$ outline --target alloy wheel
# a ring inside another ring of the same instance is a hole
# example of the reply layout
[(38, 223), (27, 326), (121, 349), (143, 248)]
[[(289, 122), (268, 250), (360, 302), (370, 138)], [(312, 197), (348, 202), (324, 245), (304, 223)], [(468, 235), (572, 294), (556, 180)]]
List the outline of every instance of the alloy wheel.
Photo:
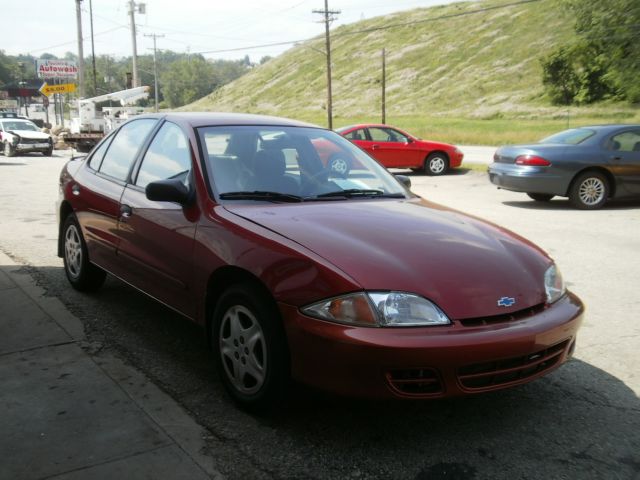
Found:
[(225, 312), (220, 325), (219, 346), (222, 363), (229, 380), (235, 389), (244, 394), (250, 395), (258, 392), (265, 382), (267, 369), (267, 354), (265, 337), (261, 326), (253, 313), (247, 308), (241, 305), (236, 305), (231, 307)]
[(69, 225), (65, 234), (65, 241), (64, 245), (67, 270), (71, 277), (77, 278), (81, 275), (82, 261), (82, 248), (80, 235), (75, 225)]
[(606, 188), (602, 180), (596, 177), (589, 177), (581, 183), (578, 191), (579, 197), (582, 203), (588, 206), (592, 206), (597, 204), (603, 200), (605, 194)]

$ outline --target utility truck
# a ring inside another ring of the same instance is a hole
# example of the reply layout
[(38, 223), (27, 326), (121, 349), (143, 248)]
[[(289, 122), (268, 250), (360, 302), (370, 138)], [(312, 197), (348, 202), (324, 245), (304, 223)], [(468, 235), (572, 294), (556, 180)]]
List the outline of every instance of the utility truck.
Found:
[[(78, 100), (78, 116), (71, 118), (70, 132), (64, 138), (66, 143), (73, 145), (78, 152), (88, 152), (108, 133), (133, 116), (141, 114), (145, 112), (144, 108), (133, 105), (139, 100), (148, 98), (149, 92), (149, 86), (142, 86), (84, 99)], [(118, 102), (118, 106), (106, 106), (99, 109), (97, 105), (105, 102)]]

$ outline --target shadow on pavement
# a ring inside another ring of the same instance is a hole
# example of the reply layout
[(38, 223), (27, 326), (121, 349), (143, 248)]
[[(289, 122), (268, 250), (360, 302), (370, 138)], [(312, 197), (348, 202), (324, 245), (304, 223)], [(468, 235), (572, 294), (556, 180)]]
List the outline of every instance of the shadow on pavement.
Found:
[(548, 376), (515, 389), (458, 399), (434, 401), (376, 401), (342, 398), (296, 385), (278, 412), (266, 417), (254, 417), (237, 409), (225, 393), (213, 367), (213, 361), (200, 328), (110, 276), (102, 290), (92, 295), (79, 294), (67, 286), (61, 267), (43, 267), (29, 271), (51, 295), (56, 295), (84, 322), (89, 342), (99, 354), (101, 349), (115, 350), (127, 361), (135, 365), (184, 406), (210, 432), (209, 447), (219, 469), (230, 478), (380, 478), (449, 479), (638, 478), (640, 468), (640, 401), (632, 389), (610, 374), (581, 360), (579, 338), (575, 359)]
[[(531, 200), (526, 197), (526, 199), (521, 201), (502, 201), (503, 205), (532, 210), (573, 210), (577, 212), (589, 212), (574, 208), (567, 198), (557, 197), (548, 202), (542, 202)], [(616, 210), (635, 209), (640, 207), (640, 200), (635, 200), (616, 199), (608, 201), (601, 209), (590, 211), (593, 212), (597, 211)]]

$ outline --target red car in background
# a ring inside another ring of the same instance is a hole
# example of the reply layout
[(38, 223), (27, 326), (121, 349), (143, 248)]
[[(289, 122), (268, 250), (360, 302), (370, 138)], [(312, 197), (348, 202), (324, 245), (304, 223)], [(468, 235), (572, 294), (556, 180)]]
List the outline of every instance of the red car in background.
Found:
[[(444, 143), (422, 140), (394, 127), (382, 124), (359, 124), (336, 129), (337, 132), (357, 145), (387, 168), (410, 168), (416, 171), (423, 171), (430, 175), (442, 175), (452, 168), (460, 167), (464, 155), (456, 146)], [(349, 168), (349, 164), (341, 164), (336, 160), (331, 163), (331, 168), (336, 171)]]

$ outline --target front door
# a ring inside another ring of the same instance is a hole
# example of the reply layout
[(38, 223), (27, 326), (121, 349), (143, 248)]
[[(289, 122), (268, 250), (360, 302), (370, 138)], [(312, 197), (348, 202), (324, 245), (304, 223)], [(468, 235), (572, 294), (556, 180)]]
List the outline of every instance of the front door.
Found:
[(180, 179), (188, 188), (192, 188), (191, 183), (192, 156), (188, 138), (176, 124), (165, 122), (156, 134), (143, 158), (137, 173), (125, 189), (121, 199), (121, 217), (118, 225), (120, 240), (117, 252), (121, 263), (126, 265), (124, 279), (157, 299), (191, 318), (195, 317), (197, 303), (192, 294), (193, 280), (193, 253), (196, 224), (199, 217), (197, 206), (184, 207), (176, 203), (152, 201), (146, 198), (145, 187), (151, 182), (164, 179)]
[(614, 174), (618, 179), (621, 190), (620, 194), (631, 195), (636, 195), (640, 194), (640, 129), (631, 129), (618, 133), (612, 137), (609, 143), (610, 157), (610, 168)]
[(412, 167), (419, 163), (415, 157), (416, 153), (415, 149), (411, 148), (411, 144), (406, 136), (396, 130), (386, 127), (369, 127), (368, 130), (369, 135), (367, 149), (375, 158), (387, 168), (396, 167)]

